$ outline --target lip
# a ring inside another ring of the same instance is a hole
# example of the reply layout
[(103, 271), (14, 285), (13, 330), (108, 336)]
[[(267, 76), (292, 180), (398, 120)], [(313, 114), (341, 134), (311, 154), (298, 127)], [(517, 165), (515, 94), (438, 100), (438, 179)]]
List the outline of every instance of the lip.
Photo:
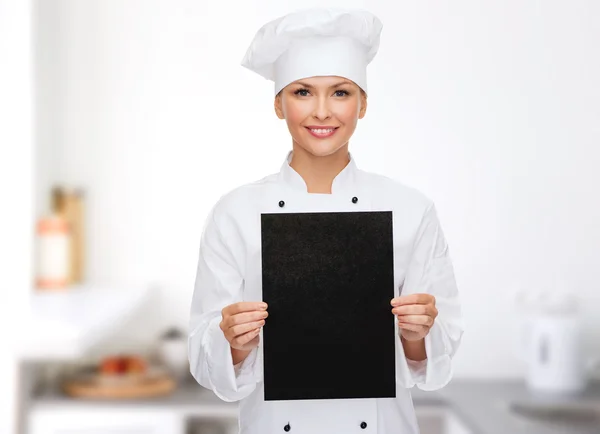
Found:
[[(327, 138), (332, 136), (336, 132), (339, 127), (327, 126), (308, 126), (304, 128), (306, 128), (310, 134), (317, 138)], [(325, 134), (318, 134), (314, 133), (311, 129), (332, 129), (334, 130), (329, 133)]]

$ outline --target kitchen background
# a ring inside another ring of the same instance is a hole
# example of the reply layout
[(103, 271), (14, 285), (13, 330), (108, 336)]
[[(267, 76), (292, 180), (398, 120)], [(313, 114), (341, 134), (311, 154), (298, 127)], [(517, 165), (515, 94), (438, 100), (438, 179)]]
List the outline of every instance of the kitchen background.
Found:
[[(0, 130), (3, 213), (1, 259), (3, 265), (2, 322), (8, 345), (2, 358), (0, 380), (5, 386), (0, 409), (0, 432), (56, 433), (216, 432), (194, 421), (222, 417), (234, 422), (235, 408), (211, 399), (181, 374), (154, 389), (170, 392), (162, 398), (128, 400), (69, 398), (60, 389), (66, 378), (93, 379), (81, 367), (115, 369), (108, 357), (126, 353), (158, 372), (181, 373), (176, 364), (187, 322), (201, 232), (208, 212), (221, 195), (235, 187), (277, 171), (291, 146), (286, 126), (272, 112), (272, 84), (238, 65), (258, 26), (296, 8), (323, 5), (322, 1), (258, 0), (232, 3), (185, 0), (0, 0)], [(600, 393), (594, 383), (571, 400), (565, 392), (534, 392), (534, 386), (565, 390), (589, 374), (583, 368), (600, 356), (599, 280), (600, 206), (597, 190), (600, 180), (600, 54), (600, 3), (590, 0), (529, 2), (517, 1), (327, 1), (328, 6), (366, 7), (384, 20), (380, 51), (369, 69), (369, 107), (349, 146), (361, 168), (382, 173), (421, 190), (435, 201), (452, 254), (463, 303), (466, 333), (454, 363), (455, 379), (445, 394), (415, 394), (424, 434), (451, 433), (550, 432), (567, 419), (584, 432), (600, 432)], [(56, 284), (60, 262), (48, 263), (41, 253), (62, 251), (79, 252), (82, 274), (64, 289), (39, 288)], [(515, 407), (503, 413), (491, 409), (499, 396), (554, 403), (555, 407)], [(63, 233), (60, 224), (45, 222), (53, 210), (62, 211), (76, 232)], [(551, 318), (531, 322), (542, 309)], [(540, 350), (551, 359), (541, 362), (536, 357)]]

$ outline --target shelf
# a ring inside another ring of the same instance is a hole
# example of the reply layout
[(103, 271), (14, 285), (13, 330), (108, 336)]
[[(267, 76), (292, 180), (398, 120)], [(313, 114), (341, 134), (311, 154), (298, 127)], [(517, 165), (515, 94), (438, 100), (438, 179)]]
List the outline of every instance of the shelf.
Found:
[(36, 292), (32, 295), (28, 317), (24, 322), (26, 330), (19, 332), (22, 337), (19, 346), (20, 359), (33, 360), (47, 360), (51, 359), (66, 360), (81, 357), (91, 347), (118, 327), (142, 302), (147, 292), (145, 288), (93, 286), (77, 286), (63, 292)]
[(122, 400), (100, 399), (79, 399), (66, 396), (56, 391), (35, 397), (31, 401), (31, 411), (55, 413), (62, 411), (73, 411), (89, 409), (103, 410), (112, 409), (119, 409), (123, 411), (130, 412), (149, 410), (168, 410), (187, 417), (202, 417), (226, 419), (236, 419), (238, 414), (238, 402), (224, 402), (210, 391), (191, 381), (187, 381), (178, 386), (172, 394), (163, 397), (148, 399), (130, 399)]

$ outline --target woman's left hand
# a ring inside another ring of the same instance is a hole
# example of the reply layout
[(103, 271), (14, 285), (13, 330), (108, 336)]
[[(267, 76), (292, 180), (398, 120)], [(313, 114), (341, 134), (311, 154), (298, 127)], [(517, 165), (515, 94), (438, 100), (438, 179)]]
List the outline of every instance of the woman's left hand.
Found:
[(403, 338), (408, 341), (417, 341), (422, 339), (427, 335), (437, 316), (438, 312), (435, 306), (436, 301), (434, 296), (426, 293), (418, 293), (397, 297), (391, 300), (392, 312), (398, 319), (398, 323)]

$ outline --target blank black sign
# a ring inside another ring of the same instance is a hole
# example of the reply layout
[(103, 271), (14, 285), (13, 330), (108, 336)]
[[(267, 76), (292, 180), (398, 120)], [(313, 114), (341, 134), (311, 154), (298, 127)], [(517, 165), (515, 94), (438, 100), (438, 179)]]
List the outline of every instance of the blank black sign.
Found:
[(269, 315), (263, 328), (264, 372), (264, 400), (285, 400), (395, 397), (395, 344), (394, 317), (390, 303), (394, 293), (392, 212), (346, 212), (342, 213), (293, 213), (261, 214), (263, 300), (268, 304)]

